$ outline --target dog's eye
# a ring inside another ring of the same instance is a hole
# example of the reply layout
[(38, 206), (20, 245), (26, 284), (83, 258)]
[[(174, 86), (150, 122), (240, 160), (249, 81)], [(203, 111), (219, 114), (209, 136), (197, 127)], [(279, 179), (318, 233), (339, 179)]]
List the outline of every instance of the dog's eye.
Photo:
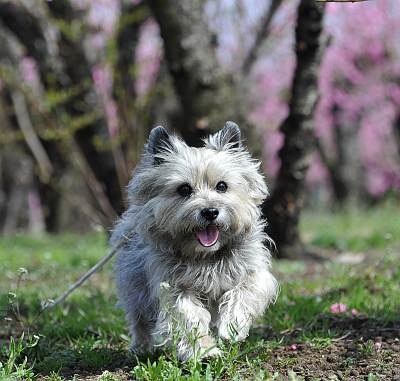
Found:
[(180, 186), (179, 186), (177, 190), (177, 191), (182, 197), (186, 197), (190, 196), (193, 192), (193, 191), (192, 187), (188, 184), (184, 184)]
[(216, 190), (219, 192), (224, 193), (226, 192), (228, 187), (226, 183), (223, 181), (219, 181), (221, 182), (218, 182), (216, 186)]

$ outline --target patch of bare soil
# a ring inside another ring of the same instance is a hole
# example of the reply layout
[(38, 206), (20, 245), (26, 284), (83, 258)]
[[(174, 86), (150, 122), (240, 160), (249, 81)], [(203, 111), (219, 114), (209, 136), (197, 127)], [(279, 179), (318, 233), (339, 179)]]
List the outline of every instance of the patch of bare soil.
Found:
[[(130, 356), (128, 352), (120, 349), (107, 348), (101, 351), (101, 355), (104, 359), (104, 364), (87, 364), (84, 358), (76, 360), (65, 366), (58, 369), (60, 376), (64, 377), (67, 380), (84, 381), (100, 380), (102, 375), (104, 379), (115, 379), (123, 381), (132, 379), (131, 371), (136, 364), (136, 360)], [(48, 380), (50, 369), (45, 369), (47, 370), (40, 371), (37, 380), (40, 381)], [(110, 377), (105, 377), (107, 375)]]
[[(368, 375), (373, 374), (380, 380), (400, 380), (400, 345), (399, 340), (391, 339), (381, 342), (378, 350), (374, 348), (374, 343), (371, 344), (362, 339), (357, 340), (349, 339), (344, 339), (333, 344), (325, 348), (319, 348), (308, 345), (297, 345), (294, 351), (291, 346), (286, 348), (282, 347), (273, 351), (271, 360), (266, 364), (266, 368), (271, 372), (279, 371), (282, 375), (288, 375), (291, 371), (307, 380), (368, 380)], [(368, 350), (370, 344), (372, 349)]]
[[(128, 370), (124, 371), (126, 370), (119, 369), (111, 372), (108, 371), (100, 373), (96, 375), (90, 374), (91, 373), (85, 374), (85, 372), (80, 372), (78, 373), (73, 375), (72, 379), (75, 381), (97, 381), (102, 378), (101, 375), (104, 379), (107, 373), (108, 377), (109, 375), (109, 379), (115, 379), (119, 381), (124, 381), (133, 379)], [(41, 379), (44, 380), (46, 379)]]
[(291, 371), (307, 380), (368, 380), (368, 376), (372, 374), (379, 380), (395, 380), (400, 381), (400, 321), (394, 322), (383, 322), (365, 317), (340, 317), (325, 315), (321, 315), (315, 323), (315, 328), (322, 326), (336, 332), (337, 336), (330, 344), (324, 347), (308, 344), (296, 344), (296, 340), (302, 331), (296, 331), (289, 333), (282, 338), (286, 345), (275, 349), (271, 352), (271, 356), (265, 368), (271, 372), (278, 372), (288, 377)]

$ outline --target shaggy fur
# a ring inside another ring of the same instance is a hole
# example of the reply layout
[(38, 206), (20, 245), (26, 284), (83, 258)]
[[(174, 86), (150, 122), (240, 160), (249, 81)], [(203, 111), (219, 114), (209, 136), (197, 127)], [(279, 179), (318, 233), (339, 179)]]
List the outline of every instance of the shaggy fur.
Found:
[[(215, 355), (219, 353), (214, 340), (213, 331), (222, 339), (241, 340), (246, 339), (252, 321), (263, 313), (269, 303), (275, 300), (277, 293), (277, 283), (270, 271), (270, 254), (264, 243), (269, 239), (265, 234), (259, 206), (269, 193), (259, 169), (260, 163), (252, 159), (240, 140), (240, 129), (232, 122), (227, 122), (223, 129), (205, 140), (205, 146), (201, 148), (190, 147), (177, 137), (169, 135), (163, 127), (157, 127), (152, 130), (140, 164), (136, 169), (128, 188), (129, 207), (117, 224), (111, 238), (111, 245), (119, 246), (116, 267), (116, 276), (120, 305), (125, 309), (132, 339), (131, 349), (136, 352), (150, 351), (158, 345), (175, 344), (180, 358), (185, 360), (195, 355)], [(207, 230), (211, 224), (218, 232), (218, 239), (210, 246), (204, 246), (198, 234)], [(218, 216), (212, 222), (203, 216), (202, 211), (207, 208), (218, 209)], [(192, 188), (192, 194), (182, 196), (179, 190), (184, 183)], [(218, 189), (217, 184), (222, 181), (227, 185), (227, 189)]]

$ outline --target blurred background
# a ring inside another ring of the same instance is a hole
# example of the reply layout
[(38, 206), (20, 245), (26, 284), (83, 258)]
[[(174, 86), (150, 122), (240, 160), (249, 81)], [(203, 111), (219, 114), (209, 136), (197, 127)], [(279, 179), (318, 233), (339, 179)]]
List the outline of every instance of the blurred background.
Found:
[[(151, 128), (161, 124), (183, 136), (189, 144), (198, 145), (201, 136), (221, 128), (225, 120), (235, 120), (240, 124), (250, 151), (263, 161), (263, 168), (272, 193), (269, 209), (283, 203), (276, 196), (289, 192), (283, 207), (296, 226), (301, 208), (345, 208), (355, 205), (366, 207), (388, 200), (398, 206), (400, 186), (400, 4), (398, 0), (383, 0), (348, 3), (333, 2), (327, 4), (304, 1), (303, 15), (298, 1), (288, 0), (195, 0), (179, 2), (158, 0), (52, 0), (0, 0), (0, 233), (5, 234), (20, 232), (34, 233), (107, 229), (124, 208), (124, 190)], [(279, 217), (271, 215), (272, 228)]]

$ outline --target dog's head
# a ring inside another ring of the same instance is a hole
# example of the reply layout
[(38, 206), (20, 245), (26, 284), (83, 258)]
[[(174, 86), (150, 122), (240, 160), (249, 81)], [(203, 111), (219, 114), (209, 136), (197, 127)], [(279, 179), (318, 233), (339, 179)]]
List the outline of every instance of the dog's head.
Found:
[(224, 128), (205, 140), (205, 146), (200, 148), (189, 147), (180, 139), (170, 134), (162, 127), (157, 127), (152, 130), (145, 151), (142, 164), (135, 174), (130, 186), (130, 200), (136, 211), (137, 229), (139, 233), (150, 238), (155, 245), (169, 248), (186, 256), (214, 252), (241, 239), (244, 234), (256, 226), (260, 215), (259, 206), (269, 193), (259, 169), (260, 163), (250, 157), (249, 152), (242, 146), (240, 129), (234, 122), (227, 122)]

